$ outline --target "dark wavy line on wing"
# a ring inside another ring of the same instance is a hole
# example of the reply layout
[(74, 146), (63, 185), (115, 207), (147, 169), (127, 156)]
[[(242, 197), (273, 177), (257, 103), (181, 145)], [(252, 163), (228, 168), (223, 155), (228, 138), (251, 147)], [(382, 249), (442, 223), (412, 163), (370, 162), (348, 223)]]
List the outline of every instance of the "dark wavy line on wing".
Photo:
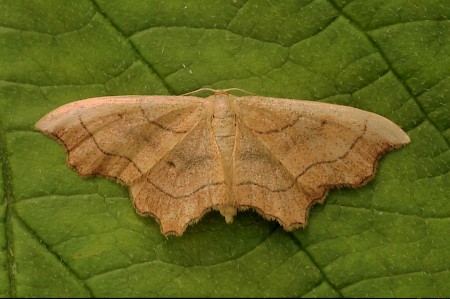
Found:
[(300, 177), (306, 174), (309, 170), (318, 165), (326, 164), (330, 164), (338, 161), (345, 158), (351, 151), (354, 148), (358, 141), (362, 139), (365, 134), (367, 130), (367, 123), (365, 123), (364, 129), (362, 133), (356, 138), (355, 139), (345, 153), (335, 159), (326, 161), (320, 161), (312, 164), (307, 167), (299, 174), (294, 178), (291, 184), (288, 188), (278, 189), (271, 189), (266, 186), (261, 185), (253, 182), (242, 182), (238, 184), (238, 186), (251, 184), (254, 185), (264, 188), (272, 192), (284, 192), (293, 188)]
[(172, 198), (177, 199), (182, 198), (189, 197), (202, 190), (208, 187), (213, 186), (222, 185), (226, 182), (217, 182), (206, 184), (203, 185), (199, 187), (191, 192), (190, 193), (178, 196), (171, 194), (160, 187), (151, 181), (147, 178), (146, 177), (146, 181), (153, 186), (159, 191)]

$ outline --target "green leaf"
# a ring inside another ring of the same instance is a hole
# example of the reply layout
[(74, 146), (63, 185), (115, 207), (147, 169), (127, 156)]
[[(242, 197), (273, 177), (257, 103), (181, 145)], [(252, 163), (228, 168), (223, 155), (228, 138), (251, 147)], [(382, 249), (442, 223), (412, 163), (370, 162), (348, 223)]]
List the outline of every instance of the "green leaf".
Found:
[[(450, 297), (450, 2), (446, 0), (302, 0), (272, 1), (265, 0), (205, 1), (95, 0), (70, 1), (48, 0), (0, 0), (0, 297), (87, 296), (183, 296), (426, 297)], [(376, 178), (361, 189), (332, 191), (324, 205), (313, 207), (308, 227), (288, 233), (252, 212), (240, 213), (233, 224), (227, 225), (217, 212), (210, 213), (181, 237), (163, 237), (154, 219), (136, 216), (126, 188), (104, 178), (81, 178), (65, 164), (66, 154), (61, 146), (33, 129), (33, 124), (45, 114), (64, 103), (95, 96), (129, 94), (180, 94), (203, 87), (222, 88), (238, 87), (260, 95), (313, 100), (354, 106), (383, 115), (400, 125), (411, 137), (413, 143), (382, 158)]]

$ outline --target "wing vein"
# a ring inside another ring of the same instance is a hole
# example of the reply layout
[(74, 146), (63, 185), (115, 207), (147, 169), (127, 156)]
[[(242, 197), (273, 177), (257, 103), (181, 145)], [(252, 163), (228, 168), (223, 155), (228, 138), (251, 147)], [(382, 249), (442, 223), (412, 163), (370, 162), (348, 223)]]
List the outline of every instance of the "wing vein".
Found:
[(224, 183), (224, 181), (211, 183), (205, 184), (201, 186), (187, 194), (181, 195), (174, 195), (166, 191), (151, 181), (147, 178), (146, 177), (146, 181), (150, 184), (154, 186), (157, 190), (174, 199), (189, 197), (202, 190), (208, 187), (213, 186), (223, 185)]
[[(315, 162), (304, 169), (301, 173), (296, 176), (294, 176), (280, 160), (275, 157), (289, 174), (290, 174), (293, 179), (293, 181), (289, 187), (280, 189), (271, 189), (265, 186), (249, 181), (239, 183), (238, 186), (242, 185), (246, 185), (250, 184), (262, 187), (270, 191), (275, 192), (283, 192), (289, 190), (294, 186), (298, 179), (315, 166), (323, 164), (328, 164), (333, 163), (345, 158), (351, 151), (355, 146), (357, 142), (361, 140), (365, 134), (367, 130), (367, 120), (364, 127), (364, 128), (361, 134), (355, 139), (347, 150), (342, 155), (337, 158), (332, 160)], [(257, 137), (257, 134), (254, 134), (257, 138), (264, 146), (270, 153), (272, 153), (270, 150), (261, 139)], [(255, 132), (255, 131), (247, 126), (251, 130), (249, 131)], [(303, 189), (298, 183), (297, 185), (303, 190)]]
[(361, 134), (353, 141), (351, 145), (346, 151), (346, 152), (337, 158), (332, 160), (316, 162), (310, 165), (306, 168), (298, 175), (297, 174), (296, 180), (297, 180), (312, 168), (318, 165), (324, 164), (328, 164), (336, 162), (342, 159), (345, 159), (357, 143), (358, 141), (362, 139), (365, 134), (367, 130), (367, 120), (364, 125), (364, 128)]
[[(245, 121), (241, 121), (239, 117), (238, 121), (248, 129), (259, 143), (270, 153), (270, 157), (275, 160), (279, 162), (279, 163), (283, 168), (289, 174), (293, 181), (292, 180), (291, 184), (286, 190), (290, 189), (295, 185), (296, 181), (295, 175), (291, 173), (287, 167), (287, 166), (282, 163), (280, 159), (278, 159), (261, 139), (257, 136), (257, 132), (256, 132), (248, 126), (245, 123)], [(281, 191), (285, 191), (285, 189), (281, 189), (273, 190), (267, 187), (263, 187), (269, 190), (274, 192)], [(242, 182), (238, 184), (238, 186), (245, 185), (254, 182)]]
[[(106, 151), (100, 147), (94, 136), (89, 130), (86, 126), (81, 118), (81, 116), (79, 116), (79, 119), (80, 123), (85, 131), (89, 134), (97, 148), (105, 155), (110, 156), (114, 156), (119, 157), (125, 159), (130, 163), (142, 174), (143, 174), (143, 172), (135, 162), (130, 158), (124, 155), (117, 154)], [(124, 169), (126, 168), (125, 166)]]
[(141, 106), (141, 102), (139, 105), (139, 108), (142, 113), (144, 117), (149, 123), (157, 126), (162, 129), (170, 132), (179, 134), (186, 133), (189, 131), (187, 130), (182, 130), (178, 131), (163, 125), (157, 122), (157, 120), (158, 120), (164, 116), (165, 116), (170, 113), (172, 113), (176, 111), (183, 110), (181, 109), (175, 109), (166, 114), (162, 115), (155, 120), (151, 120), (146, 114), (144, 109)]
[(189, 134), (191, 132), (200, 124), (202, 120), (206, 120), (203, 117), (198, 119), (200, 120), (196, 123), (195, 123), (193, 127), (185, 133), (184, 132), (184, 136), (179, 139), (173, 146), (168, 149), (167, 149), (166, 153), (159, 158), (150, 168), (143, 173), (143, 175), (146, 175), (168, 155), (169, 155), (172, 150), (186, 138)]

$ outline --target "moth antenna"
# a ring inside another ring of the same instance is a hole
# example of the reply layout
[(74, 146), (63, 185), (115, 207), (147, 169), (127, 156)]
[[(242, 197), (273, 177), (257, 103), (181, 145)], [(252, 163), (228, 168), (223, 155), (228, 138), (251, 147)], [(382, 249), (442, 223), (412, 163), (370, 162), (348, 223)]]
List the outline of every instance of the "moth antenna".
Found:
[(251, 95), (255, 95), (254, 93), (247, 91), (243, 89), (237, 88), (229, 88), (224, 90), (222, 90), (226, 92), (231, 91), (240, 91), (244, 93), (250, 94)]
[(210, 88), (201, 88), (196, 90), (182, 94), (182, 96), (190, 95), (198, 92), (205, 91), (209, 91), (215, 94), (226, 93), (230, 91), (240, 91), (251, 95), (255, 95), (255, 94), (245, 90), (238, 88), (230, 88), (222, 90), (218, 90)]
[(211, 91), (211, 92), (215, 93), (219, 90), (217, 90), (210, 88), (202, 88), (189, 92), (182, 94), (182, 96), (191, 95), (191, 94), (203, 91)]

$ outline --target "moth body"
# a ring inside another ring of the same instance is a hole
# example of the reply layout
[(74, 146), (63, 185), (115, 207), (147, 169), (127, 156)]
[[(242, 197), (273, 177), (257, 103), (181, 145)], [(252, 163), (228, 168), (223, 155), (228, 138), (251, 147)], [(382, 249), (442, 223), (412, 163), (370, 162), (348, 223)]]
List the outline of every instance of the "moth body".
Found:
[(219, 211), (225, 218), (227, 223), (231, 223), (233, 221), (233, 217), (237, 214), (237, 210), (235, 206), (233, 171), (234, 161), (233, 157), (236, 137), (236, 115), (234, 103), (234, 96), (227, 93), (219, 93), (209, 98), (211, 102), (208, 119), (210, 119), (214, 138), (220, 152), (222, 168), (223, 170), (226, 189), (226, 196), (225, 203), (219, 207)]

